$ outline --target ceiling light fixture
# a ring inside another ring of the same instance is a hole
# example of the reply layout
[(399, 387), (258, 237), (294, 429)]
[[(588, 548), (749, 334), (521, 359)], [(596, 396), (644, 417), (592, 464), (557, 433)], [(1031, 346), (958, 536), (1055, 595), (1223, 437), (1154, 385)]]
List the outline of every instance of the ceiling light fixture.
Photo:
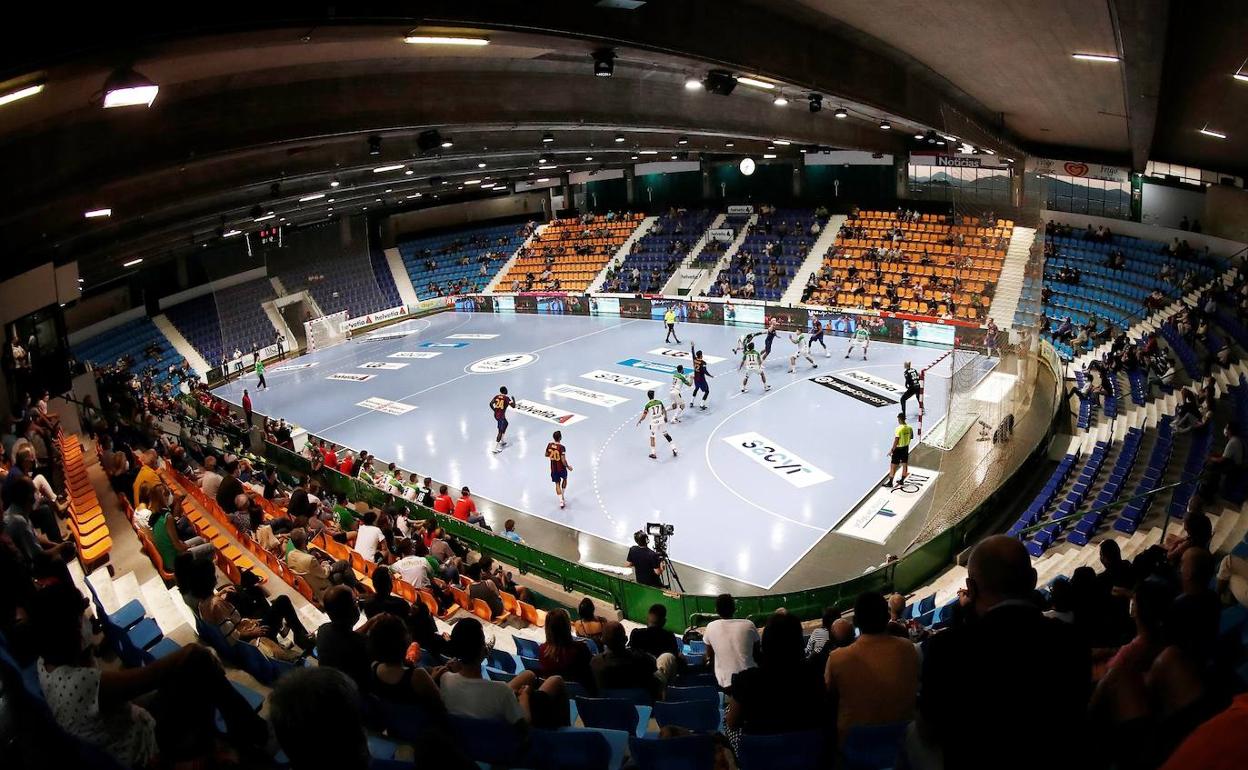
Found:
[(554, 137), (553, 133), (547, 132), (543, 134), (541, 141), (544, 143), (551, 143), (554, 141)]
[(657, 155), (659, 151), (655, 150), (641, 150), (640, 153), (642, 155)]
[(478, 37), (408, 34), (404, 39), (404, 43), (416, 45), (443, 45), (456, 46), (479, 47), (487, 46), (490, 42), (488, 38)]
[(768, 90), (774, 89), (776, 84), (746, 76), (736, 76), (736, 81), (740, 84)]
[(698, 79), (692, 76), (687, 76), (684, 82), (685, 89), (691, 91), (696, 91), (700, 90), (704, 87), (702, 82)]
[(137, 258), (124, 263), (123, 262), (123, 267), (130, 267), (134, 266), (143, 262), (143, 258)]
[(994, 150), (984, 147), (986, 148), (980, 148), (983, 153), (990, 155), (994, 155), (996, 154)]
[(557, 168), (557, 166), (553, 164), (542, 164), (538, 166), (539, 170), (553, 170)]
[(626, 138), (621, 134), (617, 134), (614, 138), (615, 143), (622, 143), (626, 141)]
[(843, 119), (848, 117), (848, 112), (846, 108), (842, 107), (838, 107), (833, 113), (835, 118), (839, 119)]
[(924, 134), (920, 132), (916, 132), (914, 135), (914, 139), (918, 140), (922, 140), (926, 137), (925, 136)]
[(782, 92), (773, 99), (773, 105), (779, 107), (783, 107), (787, 105), (788, 101)]
[(884, 120), (879, 123), (879, 128), (882, 130), (891, 130), (892, 127), (890, 121)]
[(1113, 63), (1121, 61), (1118, 56), (1111, 55), (1084, 53), (1073, 53), (1072, 58), (1083, 61), (1102, 62)]
[[(1248, 82), (1248, 74), (1246, 74), (1241, 71), (1238, 71), (1233, 74), (1233, 78), (1239, 81), (1244, 82)], [(4, 97), (0, 97), (0, 104), (4, 104)]]
[(232, 229), (223, 233), (223, 238), (227, 238), (234, 237), (241, 234), (243, 232), (237, 229)]
[(0, 95), (0, 106), (6, 105), (19, 100), (41, 93), (45, 89), (45, 84), (41, 82), (6, 93)]
[(368, 152), (369, 156), (378, 156), (381, 154), (382, 140), (381, 136), (372, 136), (367, 139)]
[(541, 177), (543, 178), (539, 178), (535, 181), (538, 183), (546, 183), (550, 181), (550, 178), (546, 177)]
[(444, 149), (450, 148), (454, 146), (453, 140), (448, 137), (443, 137), (440, 146)]
[(325, 193), (317, 193), (304, 196), (299, 199), (299, 202), (307, 202), (320, 199), (325, 197)]
[(373, 173), (382, 173), (404, 169), (404, 164), (391, 164), (377, 167), (373, 169)]
[(591, 55), (594, 62), (594, 76), (602, 78), (608, 78), (612, 76), (614, 71), (614, 62), (615, 54), (610, 48), (603, 48), (594, 51)]
[(98, 218), (110, 217), (112, 212), (111, 208), (99, 208), (101, 209), (96, 209), (85, 212), (84, 216), (89, 219)]
[(149, 108), (158, 94), (159, 87), (151, 80), (129, 68), (123, 68), (113, 72), (105, 81), (103, 107), (112, 108), (141, 105)]
[(679, 145), (686, 145), (690, 142), (687, 137), (682, 136), (678, 138), (677, 143)]
[(331, 181), (329, 186), (332, 188), (336, 188), (340, 185), (340, 181), (335, 177)]
[(725, 141), (725, 147), (728, 148), (732, 148), (735, 146), (735, 142), (731, 141), (727, 141), (726, 143)]
[(792, 144), (789, 140), (776, 139), (772, 141), (775, 145), (784, 146), (788, 146)]
[(1227, 139), (1227, 134), (1219, 131), (1208, 129), (1207, 125), (1198, 131), (1200, 134), (1220, 139)]
[(765, 159), (776, 159), (777, 155), (773, 153), (766, 153), (761, 156)]
[(808, 95), (808, 101), (809, 111), (812, 113), (819, 113), (822, 109), (822, 95), (813, 92)]
[(413, 175), (415, 170), (411, 169), (407, 169), (404, 173), (409, 176)]
[(276, 218), (275, 213), (269, 212), (261, 216), (253, 218), (253, 222), (261, 222)]
[(482, 180), (477, 179), (473, 180), (465, 180), (463, 184), (466, 185), (480, 185)]
[(676, 160), (678, 159), (678, 155), (674, 153), (670, 156), (671, 161), (672, 160)]
[(411, 199), (420, 198), (422, 195), (422, 193), (418, 192), (415, 193), (410, 195), (406, 195), (406, 199)]
[(631, 158), (630, 159), (634, 161), (638, 160), (639, 156), (637, 155), (633, 155), (629, 157)]
[(591, 161), (594, 159), (592, 155), (587, 155), (589, 156), (585, 156), (585, 161)]

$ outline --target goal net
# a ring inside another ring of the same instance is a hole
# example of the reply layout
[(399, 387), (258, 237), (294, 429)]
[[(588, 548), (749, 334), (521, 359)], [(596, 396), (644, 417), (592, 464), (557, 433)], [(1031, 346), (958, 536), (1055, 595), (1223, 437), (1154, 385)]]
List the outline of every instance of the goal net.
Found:
[[(925, 443), (943, 450), (952, 449), (970, 430), (978, 425), (980, 434), (990, 434), (998, 428), (1001, 396), (990, 388), (986, 391), (981, 388), (996, 363), (995, 359), (987, 357), (976, 351), (956, 347), (922, 372), (925, 401), (920, 416), (920, 434)], [(943, 415), (925, 432), (924, 417), (935, 405), (926, 399), (929, 392), (936, 398), (943, 398)]]
[(349, 319), (347, 311), (342, 311), (304, 322), (308, 352), (330, 347), (346, 340), (346, 334), (341, 331), (341, 324)]

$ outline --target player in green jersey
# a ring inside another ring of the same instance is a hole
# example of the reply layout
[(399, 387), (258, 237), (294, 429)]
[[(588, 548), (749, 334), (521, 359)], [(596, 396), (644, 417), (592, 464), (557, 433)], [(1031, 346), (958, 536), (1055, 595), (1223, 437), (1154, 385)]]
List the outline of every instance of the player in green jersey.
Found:
[(762, 356), (755, 348), (754, 344), (750, 342), (746, 346), (739, 369), (740, 370), (744, 369), (745, 372), (741, 391), (746, 393), (749, 380), (752, 373), (758, 373), (764, 385), (764, 391), (768, 391), (772, 388), (767, 383), (765, 372), (763, 368), (763, 361)]
[(650, 440), (650, 459), (657, 459), (656, 440), (658, 435), (662, 435), (668, 443), (674, 457), (677, 456), (677, 450), (673, 440), (665, 426), (668, 421), (667, 410), (663, 403), (655, 398), (655, 392), (651, 390), (646, 392), (648, 400), (637, 423), (639, 425), (644, 421), (649, 420)]

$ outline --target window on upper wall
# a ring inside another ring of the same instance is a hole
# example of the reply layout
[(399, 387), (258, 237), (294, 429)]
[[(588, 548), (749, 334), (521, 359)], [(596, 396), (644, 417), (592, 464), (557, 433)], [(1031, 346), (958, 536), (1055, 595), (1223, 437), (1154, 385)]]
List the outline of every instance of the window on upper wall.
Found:
[(1041, 177), (1045, 206), (1050, 210), (1125, 219), (1130, 218), (1131, 182), (1119, 182), (1051, 174)]
[(1145, 175), (1150, 177), (1163, 178), (1169, 176), (1176, 177), (1182, 182), (1198, 186), (1206, 187), (1215, 184), (1220, 184), (1223, 178), (1228, 177), (1232, 179), (1235, 186), (1242, 188), (1244, 184), (1244, 178), (1218, 172), (1180, 165), (1155, 161), (1149, 161), (1146, 165)]
[(908, 183), (909, 197), (916, 200), (948, 201), (955, 204), (992, 205), (1009, 205), (1011, 198), (1011, 173), (1010, 169), (943, 167), (908, 164)]

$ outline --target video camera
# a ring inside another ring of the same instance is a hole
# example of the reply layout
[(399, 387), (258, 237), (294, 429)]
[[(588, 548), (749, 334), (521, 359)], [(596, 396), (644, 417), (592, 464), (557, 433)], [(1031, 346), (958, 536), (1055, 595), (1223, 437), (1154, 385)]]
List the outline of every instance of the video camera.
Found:
[(662, 556), (667, 556), (667, 542), (670, 537), (674, 535), (675, 530), (674, 525), (661, 523), (647, 522), (645, 528), (645, 532), (649, 535), (654, 538), (654, 548), (655, 552)]

